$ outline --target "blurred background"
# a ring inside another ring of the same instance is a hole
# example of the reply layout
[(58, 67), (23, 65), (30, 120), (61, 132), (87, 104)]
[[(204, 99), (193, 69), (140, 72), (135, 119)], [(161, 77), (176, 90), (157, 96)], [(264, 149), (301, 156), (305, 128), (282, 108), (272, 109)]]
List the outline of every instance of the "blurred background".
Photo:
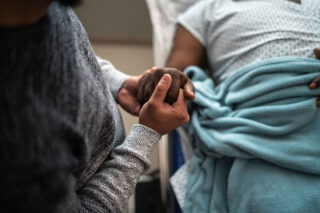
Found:
[[(88, 33), (91, 42), (95, 52), (99, 56), (112, 62), (118, 70), (131, 75), (138, 75), (149, 69), (153, 66), (152, 37), (152, 29), (148, 10), (144, 0), (118, 0), (114, 1), (108, 0), (84, 0), (80, 7), (74, 9)], [(150, 177), (155, 177), (159, 169), (159, 149), (157, 145), (151, 156), (152, 166), (148, 173), (149, 175), (141, 178), (137, 189), (136, 195), (131, 198), (127, 207), (124, 212), (133, 213), (142, 212), (137, 205), (141, 205), (136, 197), (142, 197), (160, 200), (158, 196), (159, 181)], [(125, 125), (127, 135), (130, 130), (132, 125), (138, 122), (138, 119), (121, 110)], [(160, 207), (155, 210), (151, 212), (160, 212)], [(150, 200), (155, 205), (159, 205)], [(150, 197), (150, 192), (153, 193)], [(147, 210), (146, 205), (144, 210)]]

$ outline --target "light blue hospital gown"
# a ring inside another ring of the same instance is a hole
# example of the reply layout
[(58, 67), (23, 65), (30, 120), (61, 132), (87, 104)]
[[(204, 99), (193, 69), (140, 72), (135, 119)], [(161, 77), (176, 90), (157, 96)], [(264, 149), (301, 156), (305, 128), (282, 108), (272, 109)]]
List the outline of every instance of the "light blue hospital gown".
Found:
[[(294, 3), (287, 0), (201, 0), (178, 18), (178, 23), (185, 28), (206, 47), (207, 54), (209, 61), (210, 70), (210, 75), (220, 82), (241, 67), (266, 59), (284, 56), (314, 57), (313, 50), (316, 46), (320, 48), (320, 0), (301, 0), (301, 4)], [(188, 163), (175, 174), (171, 181), (175, 192), (181, 205), (183, 206), (188, 174)]]
[(185, 28), (206, 47), (212, 77), (216, 78), (219, 82), (243, 66), (265, 59), (286, 56), (314, 57), (313, 50), (316, 47), (320, 47), (320, 0), (301, 0), (301, 5), (287, 0), (202, 0), (188, 10), (178, 18), (178, 23)]

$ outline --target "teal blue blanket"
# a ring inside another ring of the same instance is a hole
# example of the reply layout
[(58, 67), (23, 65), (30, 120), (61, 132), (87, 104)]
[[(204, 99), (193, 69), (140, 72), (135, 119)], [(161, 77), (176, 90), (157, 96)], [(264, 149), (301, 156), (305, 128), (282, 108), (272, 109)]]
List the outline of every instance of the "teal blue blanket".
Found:
[(320, 93), (319, 89), (313, 91), (309, 90), (308, 85), (312, 80), (320, 75), (320, 60), (291, 57), (268, 60), (244, 68), (238, 71), (216, 87), (213, 82), (200, 68), (190, 67), (185, 71), (195, 84), (196, 92), (196, 100), (189, 106), (191, 121), (187, 127), (196, 147), (195, 153), (191, 159), (191, 174), (188, 179), (188, 185), (185, 203), (184, 212), (200, 213), (204, 212), (221, 213), (228, 212), (235, 213), (320, 213), (320, 111), (315, 104), (316, 98)]

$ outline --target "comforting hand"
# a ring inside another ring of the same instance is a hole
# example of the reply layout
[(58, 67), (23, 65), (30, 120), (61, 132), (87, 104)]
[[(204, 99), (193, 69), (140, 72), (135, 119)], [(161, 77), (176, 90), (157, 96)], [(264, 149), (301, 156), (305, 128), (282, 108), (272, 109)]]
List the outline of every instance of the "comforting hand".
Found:
[(195, 96), (195, 90), (193, 85), (190, 79), (182, 72), (174, 68), (153, 68), (149, 74), (144, 76), (141, 82), (140, 87), (138, 93), (138, 100), (141, 106), (148, 101), (152, 94), (159, 81), (164, 74), (170, 74), (172, 78), (172, 83), (170, 88), (165, 99), (166, 102), (170, 104), (174, 103), (178, 98), (180, 87), (184, 92), (185, 98), (189, 100), (193, 100)]
[(165, 102), (165, 100), (168, 91), (171, 85), (172, 79), (171, 75), (165, 73), (159, 82), (150, 98), (143, 106), (140, 112), (139, 117), (139, 123), (148, 127), (163, 135), (168, 133), (174, 129), (186, 123), (190, 120), (187, 110), (187, 101), (183, 94), (183, 90), (179, 89), (178, 97), (176, 102), (171, 105)]
[[(312, 89), (315, 89), (320, 87), (320, 77), (318, 77), (312, 81), (309, 86), (311, 90)], [(320, 49), (316, 48), (314, 49), (314, 53), (317, 59), (320, 59)], [(318, 97), (316, 103), (317, 107), (320, 107), (320, 97)]]
[(142, 75), (138, 76), (128, 77), (130, 78), (126, 79), (122, 86), (117, 95), (117, 101), (121, 107), (131, 114), (134, 115), (139, 115), (141, 108), (137, 98), (138, 94), (138, 91), (142, 78), (149, 73), (150, 73), (150, 70), (146, 70)]

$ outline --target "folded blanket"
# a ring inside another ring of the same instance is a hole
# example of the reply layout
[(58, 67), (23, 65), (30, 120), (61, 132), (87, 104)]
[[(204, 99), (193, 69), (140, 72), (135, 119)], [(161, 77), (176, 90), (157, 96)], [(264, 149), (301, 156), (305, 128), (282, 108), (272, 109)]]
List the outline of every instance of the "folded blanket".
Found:
[(308, 85), (312, 80), (320, 75), (320, 61), (313, 59), (289, 57), (264, 61), (244, 68), (238, 71), (216, 87), (213, 82), (200, 68), (191, 67), (186, 70), (186, 74), (192, 79), (196, 88), (196, 100), (189, 106), (191, 118), (188, 130), (197, 148), (190, 162), (191, 173), (188, 180), (184, 212), (200, 213), (205, 212), (215, 212), (220, 213), (227, 212), (248, 213), (252, 212), (281, 213), (297, 212), (320, 213), (320, 111), (315, 104), (316, 97), (320, 94), (320, 89), (310, 91)]

